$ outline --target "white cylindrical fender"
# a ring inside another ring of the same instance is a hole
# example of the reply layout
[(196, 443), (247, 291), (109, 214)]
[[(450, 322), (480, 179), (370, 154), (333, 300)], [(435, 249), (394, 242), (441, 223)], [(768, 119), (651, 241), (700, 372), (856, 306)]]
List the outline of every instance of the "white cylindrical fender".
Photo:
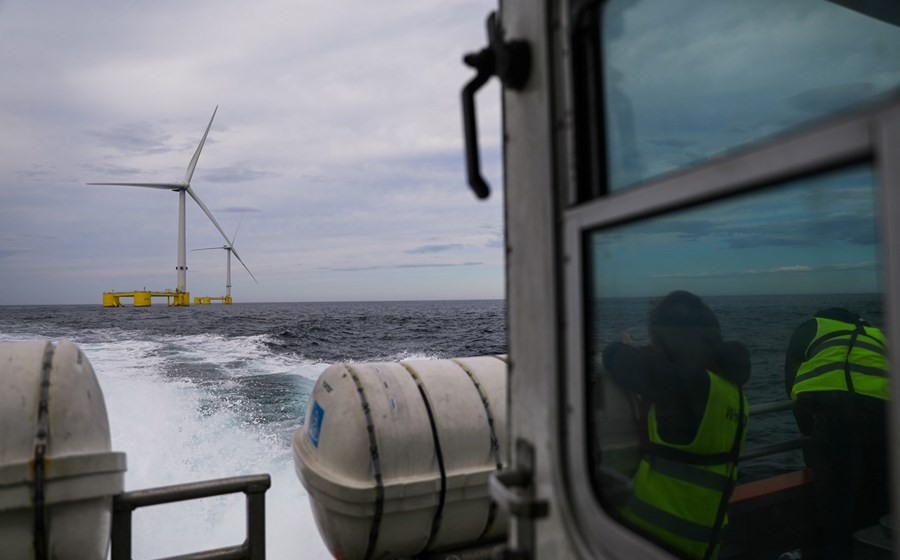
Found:
[(507, 464), (506, 401), (506, 358), (490, 356), (456, 359), (332, 365), (321, 374), (310, 397), (305, 423), (293, 433), (293, 450), (296, 473), (307, 490), (320, 533), (332, 554), (339, 559), (382, 559), (414, 556), (420, 553), (500, 538), (506, 533), (507, 519), (489, 497), (488, 475)]
[(102, 559), (106, 557), (110, 536), (113, 495), (122, 492), (125, 467), (125, 454), (111, 452), (109, 424), (104, 399), (92, 367), (85, 355), (71, 341), (0, 342), (0, 540), (5, 558)]

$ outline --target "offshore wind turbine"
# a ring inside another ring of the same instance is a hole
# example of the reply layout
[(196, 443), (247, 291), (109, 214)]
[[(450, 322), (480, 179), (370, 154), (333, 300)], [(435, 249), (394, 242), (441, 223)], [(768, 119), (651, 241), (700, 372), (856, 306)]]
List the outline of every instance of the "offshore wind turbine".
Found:
[(195, 249), (191, 251), (225, 249), (227, 253), (226, 284), (226, 301), (231, 302), (231, 257), (233, 253), (236, 259), (241, 263), (253, 279), (258, 285), (258, 281), (247, 266), (239, 256), (234, 248), (234, 241), (241, 223), (240, 220), (235, 230), (234, 234), (229, 242), (225, 245), (218, 247), (211, 247)]
[(177, 281), (176, 292), (186, 293), (186, 273), (187, 269), (186, 260), (185, 211), (186, 193), (191, 196), (213, 223), (226, 241), (230, 243), (228, 237), (209, 209), (191, 188), (190, 182), (218, 108), (216, 106), (208, 125), (194, 154), (188, 165), (184, 181), (164, 183), (133, 183), (105, 182), (85, 183), (89, 185), (104, 185), (144, 187), (171, 190), (179, 194), (178, 254), (177, 271)]

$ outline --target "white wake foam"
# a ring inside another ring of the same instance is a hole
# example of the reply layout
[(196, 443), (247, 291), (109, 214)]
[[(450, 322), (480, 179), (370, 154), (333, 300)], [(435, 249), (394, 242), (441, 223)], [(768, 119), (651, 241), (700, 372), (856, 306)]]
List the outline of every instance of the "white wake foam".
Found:
[[(188, 381), (167, 379), (160, 372), (163, 359), (156, 351), (161, 343), (135, 340), (118, 340), (102, 344), (81, 344), (97, 373), (106, 400), (112, 433), (113, 449), (127, 453), (126, 489), (130, 490), (247, 474), (270, 473), (273, 487), (266, 493), (267, 557), (277, 560), (290, 558), (323, 559), (330, 557), (317, 532), (305, 490), (295, 476), (290, 451), (269, 427), (241, 422), (240, 411), (224, 408), (213, 410), (201, 406), (203, 399), (209, 397), (203, 389)], [(155, 558), (238, 544), (246, 537), (244, 496), (238, 495), (139, 509), (133, 516), (133, 556)], [(314, 378), (327, 364), (290, 364), (249, 344), (202, 335), (184, 343), (206, 361), (245, 359), (249, 356), (255, 374), (290, 371)]]

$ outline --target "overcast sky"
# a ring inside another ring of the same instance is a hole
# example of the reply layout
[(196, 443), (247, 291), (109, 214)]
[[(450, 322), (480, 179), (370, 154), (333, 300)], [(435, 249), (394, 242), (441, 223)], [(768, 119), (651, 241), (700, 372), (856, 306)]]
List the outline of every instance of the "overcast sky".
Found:
[[(484, 21), (496, 0), (282, 1), (35, 2), (0, 0), (0, 300), (0, 304), (100, 303), (102, 291), (176, 288), (178, 195), (157, 189), (84, 185), (88, 182), (179, 182), (215, 108), (219, 108), (191, 184), (229, 234), (241, 223), (235, 246), (260, 284), (233, 262), (233, 295), (236, 302), (503, 298), (504, 287), (499, 88), (495, 79), (478, 96), (483, 168), (495, 192), (488, 202), (477, 201), (465, 184), (459, 93), (473, 73), (460, 59), (485, 45)], [(794, 128), (896, 91), (900, 81), (899, 28), (822, 0), (707, 2), (702, 11), (686, 0), (610, 2), (604, 17), (609, 165), (613, 189), (622, 188)], [(784, 264), (745, 263), (751, 247), (734, 245), (747, 225), (726, 216), (705, 233), (731, 237), (720, 252), (692, 243), (683, 244), (681, 263), (690, 257), (691, 271), (655, 270), (653, 278), (708, 280), (752, 269), (755, 293), (794, 266), (861, 266), (878, 256), (876, 250), (860, 261), (787, 263), (784, 240), (743, 237), (760, 254)], [(226, 251), (188, 252), (187, 288), (193, 297), (224, 295)], [(219, 246), (225, 241), (195, 203), (187, 199), (187, 249)], [(837, 208), (809, 231), (819, 231), (844, 210)], [(622, 244), (623, 250), (650, 238), (642, 233)], [(835, 189), (863, 184), (851, 177)], [(849, 240), (848, 249), (874, 246)], [(614, 271), (642, 274), (642, 266)], [(689, 15), (675, 27), (669, 20)]]
[[(235, 246), (260, 283), (256, 284), (237, 262), (232, 263), (233, 296), (236, 302), (502, 298), (504, 291), (499, 91), (495, 80), (478, 95), (483, 167), (495, 193), (488, 202), (478, 202), (465, 185), (459, 90), (474, 73), (460, 62), (463, 54), (485, 46), (484, 21), (495, 0), (297, 1), (120, 1), (38, 2), (0, 0), (0, 219), (0, 304), (100, 303), (102, 291), (176, 288), (178, 195), (170, 191), (129, 187), (85, 186), (85, 182), (179, 182), (215, 108), (219, 107), (191, 185), (230, 235), (241, 222)], [(226, 251), (188, 252), (187, 287), (192, 296), (224, 295)], [(187, 199), (187, 249), (222, 245), (225, 241), (195, 203)]]

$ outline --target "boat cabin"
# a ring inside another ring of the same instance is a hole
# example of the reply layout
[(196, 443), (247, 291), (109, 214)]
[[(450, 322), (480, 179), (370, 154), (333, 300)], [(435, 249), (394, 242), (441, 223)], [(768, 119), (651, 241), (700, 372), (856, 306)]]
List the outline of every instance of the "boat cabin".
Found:
[[(636, 496), (640, 468), (663, 474), (664, 462), (645, 453), (668, 420), (663, 402), (679, 399), (654, 379), (640, 396), (621, 384), (641, 385), (642, 363), (617, 377), (604, 359), (613, 345), (697, 357), (690, 344), (694, 323), (660, 320), (656, 310), (668, 293), (683, 291), (696, 295), (716, 317), (722, 341), (746, 350), (751, 374), (740, 387), (750, 410), (736, 471), (719, 471), (720, 478), (735, 477), (726, 509), (730, 520), (710, 558), (811, 557), (821, 553), (821, 507), (803, 450), (811, 444), (792, 414), (798, 400), (786, 378), (786, 355), (796, 328), (824, 308), (845, 308), (885, 335), (877, 351), (882, 360), (900, 354), (897, 323), (900, 311), (900, 63), (900, 10), (896, 3), (849, 0), (746, 1), (684, 0), (506, 0), (488, 21), (488, 46), (465, 59), (477, 74), (463, 93), (470, 183), (478, 196), (501, 196), (505, 199), (509, 357), (509, 468), (493, 479), (492, 494), (512, 517), (505, 558), (643, 558), (694, 557), (670, 535), (703, 541), (713, 524), (662, 530), (673, 519), (652, 518), (682, 508), (718, 509), (708, 498), (687, 498), (670, 489), (644, 500), (656, 509), (643, 516), (627, 503)], [(477, 89), (493, 75), (503, 83), (503, 183), (488, 186), (478, 168)], [(861, 441), (880, 429), (890, 443), (882, 452), (896, 490), (900, 412), (883, 393), (877, 429), (847, 428)], [(860, 558), (891, 557), (894, 543), (887, 510), (867, 533), (853, 527), (853, 554)], [(897, 386), (897, 373), (883, 365), (867, 372), (881, 388)], [(667, 349), (657, 327), (676, 330), (668, 340), (686, 342)], [(719, 425), (735, 439), (733, 410)], [(845, 481), (857, 492), (866, 479)], [(671, 446), (692, 450), (689, 440)], [(847, 350), (847, 364), (861, 361)]]

